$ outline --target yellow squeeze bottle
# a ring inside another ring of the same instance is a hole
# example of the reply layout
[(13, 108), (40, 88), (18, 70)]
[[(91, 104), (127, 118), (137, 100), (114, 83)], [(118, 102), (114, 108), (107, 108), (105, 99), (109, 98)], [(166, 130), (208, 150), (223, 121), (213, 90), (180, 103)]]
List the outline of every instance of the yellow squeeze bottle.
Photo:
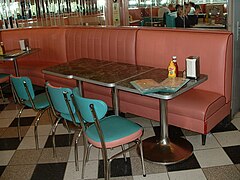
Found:
[(175, 78), (176, 76), (176, 67), (173, 61), (171, 60), (169, 65), (168, 68), (168, 77), (171, 78)]

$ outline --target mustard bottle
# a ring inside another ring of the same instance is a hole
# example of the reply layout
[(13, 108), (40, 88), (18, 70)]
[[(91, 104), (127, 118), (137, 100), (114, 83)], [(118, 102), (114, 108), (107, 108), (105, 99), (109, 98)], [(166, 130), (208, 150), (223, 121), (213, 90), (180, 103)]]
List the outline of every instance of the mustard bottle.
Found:
[(5, 49), (3, 43), (4, 42), (0, 42), (0, 55), (4, 55), (5, 53)]
[(175, 78), (176, 76), (176, 66), (175, 66), (173, 61), (171, 60), (169, 65), (168, 68), (168, 77), (171, 78)]

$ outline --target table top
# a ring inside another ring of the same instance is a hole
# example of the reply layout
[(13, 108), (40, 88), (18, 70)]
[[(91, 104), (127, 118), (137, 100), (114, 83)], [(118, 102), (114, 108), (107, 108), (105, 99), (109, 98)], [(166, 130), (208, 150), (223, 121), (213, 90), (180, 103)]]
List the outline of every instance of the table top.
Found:
[(100, 60), (92, 59), (88, 59), (84, 58), (86, 59), (81, 59), (58, 65), (44, 69), (43, 72), (44, 73), (57, 76), (59, 77), (70, 78), (85, 82), (87, 82), (108, 87), (113, 87), (117, 84), (116, 83), (131, 77), (135, 76), (153, 69), (153, 67), (141, 66), (139, 66), (131, 64)]
[(23, 56), (31, 54), (39, 50), (40, 49), (35, 49), (35, 48), (27, 51), (23, 51), (19, 49), (16, 49), (8, 51), (3, 55), (0, 55), (0, 61), (14, 61), (18, 58), (23, 57)]
[[(155, 68), (157, 69), (153, 69), (150, 71), (146, 72), (134, 77), (132, 77), (121, 82), (117, 83), (116, 88), (120, 90), (141, 94), (138, 90), (131, 85), (130, 82), (135, 80), (142, 79), (152, 79), (159, 83), (168, 77), (168, 73), (167, 69)], [(196, 80), (193, 79), (191, 80), (185, 85), (176, 92), (170, 93), (163, 93), (163, 92), (144, 94), (147, 96), (163, 99), (167, 100), (172, 99), (177, 96), (189, 90), (207, 80), (207, 75), (200, 75), (200, 77)], [(182, 72), (179, 72), (179, 76), (182, 76)]]
[(70, 62), (64, 63), (54, 66), (49, 67), (45, 69), (42, 71), (43, 73), (52, 75), (60, 77), (68, 78), (72, 79), (70, 78), (76, 77), (81, 75), (82, 76), (86, 78), (90, 77), (95, 71), (95, 70), (112, 63), (111, 61), (107, 61), (91, 59), (92, 60), (85, 58), (82, 59), (74, 60)]

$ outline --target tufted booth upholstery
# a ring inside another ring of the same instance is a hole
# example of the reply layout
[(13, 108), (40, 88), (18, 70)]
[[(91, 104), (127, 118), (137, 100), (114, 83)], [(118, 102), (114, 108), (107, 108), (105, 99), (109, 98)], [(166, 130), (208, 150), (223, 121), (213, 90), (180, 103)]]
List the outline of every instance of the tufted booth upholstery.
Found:
[[(19, 39), (28, 38), (32, 48), (40, 48), (40, 51), (24, 58), (19, 59), (20, 74), (29, 76), (36, 85), (43, 85), (46, 80), (50, 81), (52, 85), (72, 87), (76, 86), (76, 81), (42, 74), (41, 69), (48, 66), (81, 58), (87, 58), (129, 63), (134, 64), (165, 68), (168, 66), (171, 56), (176, 55), (178, 61), (179, 69), (184, 70), (186, 57), (192, 55), (196, 55), (200, 56), (200, 65), (201, 73), (208, 75), (208, 80), (202, 84), (172, 100), (168, 101), (168, 116), (170, 124), (204, 134), (208, 133), (214, 126), (230, 113), (231, 104), (232, 58), (232, 36), (231, 32), (182, 29), (152, 28), (131, 28), (123, 27), (119, 28), (107, 27), (77, 27), (51, 28), (48, 27), (44, 28), (24, 29), (1, 31), (1, 37), (7, 50), (19, 47), (18, 42)], [(159, 121), (160, 117), (159, 108), (159, 100), (152, 98), (122, 91), (119, 92), (120, 108), (121, 112), (127, 112)], [(110, 89), (86, 83), (84, 83), (84, 96), (99, 99), (105, 101), (110, 107), (112, 103)], [(13, 72), (11, 63), (5, 63), (1, 62), (0, 71), (6, 73)]]

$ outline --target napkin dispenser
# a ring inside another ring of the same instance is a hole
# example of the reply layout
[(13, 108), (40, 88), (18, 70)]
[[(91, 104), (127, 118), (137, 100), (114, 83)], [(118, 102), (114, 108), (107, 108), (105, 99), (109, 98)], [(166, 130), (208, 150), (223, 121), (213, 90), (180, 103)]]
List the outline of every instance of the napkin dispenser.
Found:
[(200, 58), (197, 56), (190, 56), (186, 58), (186, 66), (185, 64), (186, 70), (186, 77), (188, 78), (197, 79), (200, 75)]
[(29, 43), (28, 39), (23, 39), (19, 40), (20, 49), (23, 51), (28, 51), (29, 49)]

